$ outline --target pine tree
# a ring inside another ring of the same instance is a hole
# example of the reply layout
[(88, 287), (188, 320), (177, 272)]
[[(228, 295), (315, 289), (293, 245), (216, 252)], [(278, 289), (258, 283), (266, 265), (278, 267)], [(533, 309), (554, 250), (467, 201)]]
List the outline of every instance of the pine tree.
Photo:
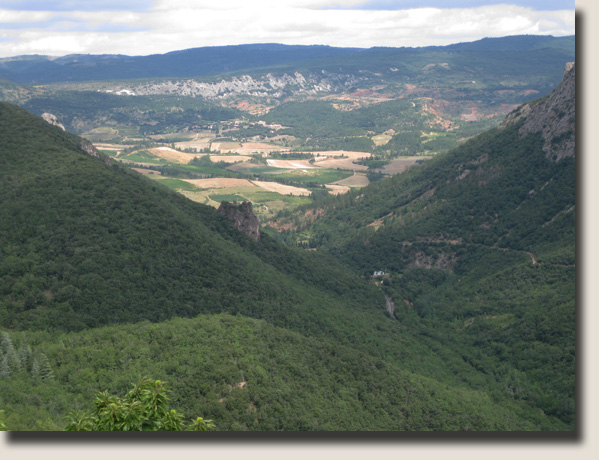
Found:
[(6, 356), (9, 365), (14, 372), (18, 372), (22, 370), (22, 365), (18, 355), (16, 351), (12, 345), (11, 346), (6, 354)]
[(47, 357), (44, 353), (39, 353), (39, 376), (42, 381), (46, 382), (50, 382), (56, 380), (50, 363)]
[(1, 335), (0, 342), (0, 346), (4, 352), (5, 353), (7, 353), (9, 349), (14, 348), (12, 342), (12, 341), (8, 333), (9, 332), (4, 331)]
[(8, 356), (6, 354), (0, 363), (0, 378), (5, 378), (9, 377), (12, 373), (11, 367), (8, 360)]
[(32, 350), (30, 346), (28, 345), (22, 345), (19, 349), (17, 353), (17, 356), (20, 362), (22, 369), (28, 370), (30, 362), (32, 354)]
[(38, 381), (40, 378), (40, 368), (39, 361), (36, 356), (33, 360), (31, 370), (31, 374), (34, 381)]

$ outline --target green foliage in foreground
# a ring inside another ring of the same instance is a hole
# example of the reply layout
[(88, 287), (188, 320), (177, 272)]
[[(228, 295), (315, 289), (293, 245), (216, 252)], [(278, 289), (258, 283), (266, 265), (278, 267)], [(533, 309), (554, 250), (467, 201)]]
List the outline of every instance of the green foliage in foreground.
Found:
[[(512, 397), (503, 384), (473, 389), (461, 379), (468, 379), (468, 372), (452, 383), (444, 377), (418, 375), (399, 362), (395, 364), (330, 338), (317, 338), (273, 326), (267, 322), (236, 315), (202, 315), (192, 319), (175, 319), (156, 324), (146, 322), (51, 335), (43, 332), (12, 333), (12, 341), (20, 344), (25, 341), (48, 355), (56, 376), (55, 382), (35, 382), (27, 372), (20, 372), (0, 381), (0, 407), (6, 411), (6, 424), (10, 430), (63, 429), (69, 421), (68, 412), (94, 411), (93, 398), (99, 388), (106, 389), (109, 394), (125, 394), (132, 383), (151, 373), (169, 382), (171, 404), (187, 421), (200, 414), (213, 421), (218, 430), (562, 430), (567, 427), (558, 420), (526, 407)], [(403, 346), (421, 362), (421, 372), (428, 366), (433, 373), (440, 365), (429, 360), (424, 349), (420, 352), (406, 340)], [(453, 367), (460, 367), (459, 360), (449, 356), (439, 347), (437, 353)]]
[(181, 431), (185, 430), (194, 431), (207, 431), (215, 427), (212, 421), (198, 417), (190, 423), (184, 423), (182, 415), (169, 407), (167, 390), (162, 381), (158, 380), (143, 379), (129, 391), (123, 399), (110, 395), (107, 391), (99, 392), (96, 396), (94, 413), (71, 413), (71, 420), (65, 429), (69, 431)]

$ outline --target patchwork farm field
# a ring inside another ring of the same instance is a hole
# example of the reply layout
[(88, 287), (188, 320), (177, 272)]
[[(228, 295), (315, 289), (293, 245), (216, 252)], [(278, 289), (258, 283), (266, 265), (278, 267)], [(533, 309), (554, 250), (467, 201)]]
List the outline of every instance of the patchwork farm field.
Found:
[(182, 164), (187, 164), (197, 155), (189, 153), (185, 153), (168, 147), (158, 147), (149, 149), (150, 153), (160, 159), (175, 163)]
[(313, 184), (324, 185), (328, 185), (347, 178), (353, 175), (352, 171), (331, 169), (325, 169), (316, 168), (307, 170), (299, 169), (286, 171), (281, 174), (277, 174), (272, 176), (274, 180), (279, 180), (283, 181), (288, 180), (304, 183), (307, 185)]
[(335, 182), (333, 184), (329, 184), (326, 186), (339, 186), (346, 187), (351, 188), (358, 187), (364, 187), (369, 184), (369, 180), (365, 173), (354, 172), (352, 176)]
[[(251, 201), (257, 214), (262, 221), (268, 220), (281, 210), (291, 210), (300, 205), (311, 203), (314, 192), (336, 195), (347, 193), (353, 188), (359, 188), (369, 185), (369, 163), (358, 164), (364, 160), (373, 160), (373, 155), (367, 152), (347, 150), (336, 150), (292, 151), (288, 144), (294, 141), (293, 137), (276, 135), (272, 138), (267, 138), (264, 142), (226, 137), (235, 135), (236, 129), (228, 128), (219, 136), (214, 130), (197, 130), (193, 132), (171, 132), (147, 136), (143, 142), (134, 143), (129, 140), (134, 136), (140, 136), (140, 130), (115, 127), (101, 127), (88, 132), (96, 148), (165, 186), (182, 194), (191, 200), (216, 207), (223, 201)], [(397, 174), (425, 158), (412, 156), (395, 158), (374, 172), (385, 175)], [(387, 143), (393, 133), (388, 132), (376, 138), (376, 145)]]
[(293, 209), (298, 206), (311, 203), (310, 191), (273, 182), (251, 181), (243, 179), (221, 178), (199, 179), (190, 179), (174, 182), (168, 179), (155, 178), (161, 183), (167, 180), (166, 185), (176, 190), (191, 200), (215, 207), (220, 206), (221, 201), (251, 201), (254, 205), (254, 211), (261, 220), (266, 220), (273, 217), (276, 213), (285, 209)]
[(389, 175), (393, 175), (401, 173), (412, 166), (421, 162), (432, 158), (432, 156), (409, 156), (407, 157), (398, 157), (393, 159), (385, 166), (380, 170), (385, 174)]

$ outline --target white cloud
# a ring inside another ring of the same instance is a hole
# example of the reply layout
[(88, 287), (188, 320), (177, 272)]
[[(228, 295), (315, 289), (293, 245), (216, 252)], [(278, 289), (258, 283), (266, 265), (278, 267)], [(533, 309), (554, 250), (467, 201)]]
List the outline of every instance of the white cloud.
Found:
[(2, 23), (12, 23), (26, 22), (34, 21), (32, 22), (47, 20), (53, 16), (53, 12), (35, 11), (26, 11), (4, 10), (0, 9), (0, 29)]
[[(367, 47), (378, 46), (418, 46), (441, 45), (490, 37), (518, 34), (542, 34), (565, 35), (574, 33), (574, 11), (535, 11), (531, 9), (507, 4), (465, 9), (420, 8), (416, 9), (388, 11), (346, 9), (342, 10), (316, 8), (336, 4), (350, 5), (355, 0), (291, 0), (287, 2), (268, 0), (224, 0), (218, 1), (158, 0), (151, 10), (142, 12), (114, 11), (85, 11), (53, 13), (49, 12), (34, 12), (0, 11), (0, 21), (14, 25), (1, 33), (0, 56), (22, 54), (115, 53), (136, 55), (158, 53), (194, 47), (266, 42), (293, 44), (327, 44), (333, 46)], [(70, 19), (79, 25), (76, 30), (61, 29), (61, 23), (67, 24)], [(29, 29), (14, 27), (22, 20)], [(56, 22), (50, 30), (47, 23), (54, 18)]]
[(141, 13), (122, 11), (107, 11), (97, 12), (77, 11), (69, 13), (69, 17), (86, 22), (93, 25), (107, 24), (120, 25), (140, 26), (144, 21), (145, 14)]
[(253, 9), (264, 13), (271, 9), (289, 8), (292, 9), (321, 9), (329, 7), (349, 7), (361, 4), (364, 0), (254, 0), (250, 1), (246, 0), (222, 0), (218, 1), (210, 0), (156, 0), (152, 9), (155, 11), (167, 11), (175, 9), (190, 8), (208, 10), (226, 10)]

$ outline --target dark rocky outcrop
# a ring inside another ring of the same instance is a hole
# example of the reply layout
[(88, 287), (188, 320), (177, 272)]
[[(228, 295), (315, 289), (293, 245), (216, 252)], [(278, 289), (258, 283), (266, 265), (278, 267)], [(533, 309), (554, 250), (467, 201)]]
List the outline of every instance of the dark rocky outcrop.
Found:
[(80, 144), (80, 148), (89, 155), (97, 158), (101, 158), (107, 166), (111, 166), (111, 161), (110, 156), (102, 155), (90, 141), (82, 138)]
[(507, 116), (502, 126), (525, 119), (519, 130), (519, 135), (523, 137), (533, 133), (541, 133), (545, 142), (543, 148), (547, 157), (555, 161), (575, 155), (575, 63), (571, 62), (566, 65), (562, 81), (558, 87), (546, 98), (528, 103), (523, 105)]
[(80, 146), (80, 148), (88, 154), (88, 155), (99, 158), (100, 157), (100, 153), (92, 143), (86, 139), (81, 139)]
[(244, 233), (256, 242), (260, 240), (260, 231), (258, 218), (256, 216), (253, 212), (252, 202), (246, 201), (239, 204), (223, 201), (218, 209), (218, 212), (223, 215), (232, 223), (234, 227)]

